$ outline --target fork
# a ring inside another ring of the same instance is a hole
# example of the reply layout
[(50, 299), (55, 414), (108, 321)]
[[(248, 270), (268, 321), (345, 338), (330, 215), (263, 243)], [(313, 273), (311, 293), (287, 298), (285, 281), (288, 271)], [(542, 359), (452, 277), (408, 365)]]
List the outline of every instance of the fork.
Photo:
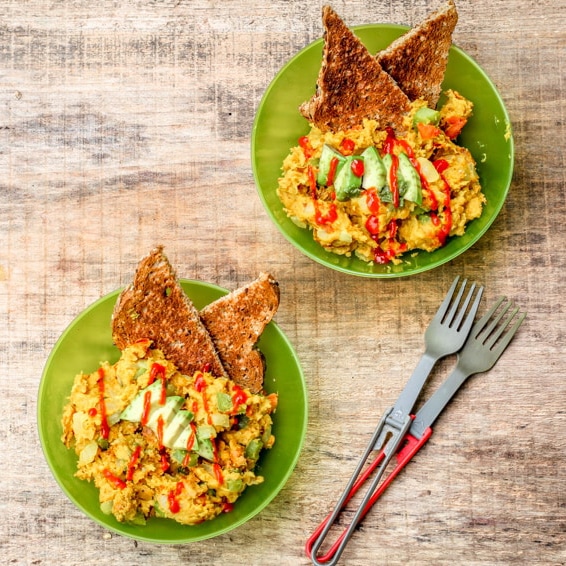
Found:
[[(435, 393), (422, 407), (418, 412), (410, 428), (410, 434), (418, 438), (422, 436), (424, 432), (436, 419), (467, 378), (474, 374), (487, 371), (493, 367), (514, 336), (526, 316), (525, 312), (521, 313), (519, 309), (511, 301), (507, 301), (496, 314), (500, 306), (506, 301), (506, 297), (500, 297), (486, 314), (475, 324), (463, 349), (459, 352), (457, 364), (450, 376), (444, 381)], [(502, 322), (503, 317), (511, 310), (508, 317)]]
[[(307, 543), (307, 554), (315, 561), (314, 557), (339, 513), (351, 497), (352, 489), (356, 486), (355, 492), (380, 462), (381, 465), (372, 484), (373, 491), (389, 462), (397, 450), (412, 423), (411, 411), (435, 363), (441, 358), (457, 352), (463, 345), (471, 329), (483, 292), (483, 287), (479, 287), (473, 301), (476, 284), (472, 284), (466, 296), (462, 301), (468, 280), (463, 281), (457, 293), (456, 292), (460, 278), (456, 277), (440, 306), (425, 332), (425, 350), (414, 371), (394, 406), (388, 409), (382, 417), (369, 443), (350, 480), (333, 510), (314, 533)], [(382, 450), (369, 469), (360, 477), (363, 468), (373, 450)]]
[[(324, 556), (318, 558), (316, 555), (334, 519), (331, 515), (320, 525), (307, 542), (305, 550), (314, 564), (336, 564), (355, 528), (398, 474), (429, 439), (432, 434), (432, 425), (439, 415), (467, 378), (474, 374), (487, 371), (492, 368), (510, 343), (526, 316), (509, 301), (497, 312), (499, 308), (506, 299), (502, 296), (493, 306), (473, 327), (463, 349), (459, 352), (456, 366), (449, 376), (417, 413), (413, 420), (408, 433), (404, 436), (402, 445), (396, 453), (397, 464), (378, 488), (377, 484), (386, 465), (382, 464), (379, 477), (374, 478), (349, 527), (344, 530)], [(369, 467), (359, 476), (344, 500), (342, 507), (349, 501), (371, 474), (378, 464), (383, 461), (384, 454), (382, 450)], [(503, 317), (511, 310), (506, 319), (502, 322)]]
[[(462, 304), (462, 299), (467, 283), (466, 278), (463, 282), (456, 297), (454, 298), (459, 278), (456, 277), (438, 310), (426, 329), (424, 337), (425, 343), (425, 350), (412, 375), (385, 420), (383, 428), (373, 448), (375, 450), (382, 449), (391, 437), (406, 432), (411, 422), (410, 413), (431, 371), (438, 360), (454, 353), (461, 349), (471, 329), (483, 292), (483, 286), (479, 288), (472, 306), (468, 309), (476, 286), (474, 282)], [(394, 451), (395, 447), (390, 447), (389, 452)]]

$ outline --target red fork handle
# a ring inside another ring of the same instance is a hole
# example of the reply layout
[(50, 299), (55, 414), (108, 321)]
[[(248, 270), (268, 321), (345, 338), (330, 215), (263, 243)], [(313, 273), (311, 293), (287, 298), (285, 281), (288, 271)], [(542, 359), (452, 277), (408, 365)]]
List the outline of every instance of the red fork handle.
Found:
[[(368, 513), (371, 508), (399, 473), (428, 440), (432, 434), (432, 430), (429, 426), (424, 432), (421, 438), (417, 438), (408, 433), (404, 436), (401, 446), (396, 455), (396, 464), (394, 468), (378, 487), (368, 501), (361, 515), (361, 519)], [(312, 557), (312, 547), (320, 535), (327, 523), (331, 515), (330, 513), (319, 525), (307, 541), (305, 547), (305, 552), (308, 557), (316, 563), (325, 563), (332, 559), (344, 538), (346, 533), (345, 529), (330, 548), (324, 556)], [(346, 504), (354, 495), (368, 478), (383, 459), (384, 454), (381, 450), (374, 460), (360, 476), (353, 486), (344, 502), (343, 509)]]

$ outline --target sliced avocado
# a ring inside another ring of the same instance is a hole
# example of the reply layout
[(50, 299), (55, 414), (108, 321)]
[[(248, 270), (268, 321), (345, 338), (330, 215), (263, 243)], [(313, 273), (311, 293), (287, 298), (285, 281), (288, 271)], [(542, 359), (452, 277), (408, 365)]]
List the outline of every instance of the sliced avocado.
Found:
[(413, 118), (413, 126), (415, 126), (419, 123), (435, 125), (435, 126), (439, 124), (440, 118), (440, 112), (427, 107), (423, 107), (417, 110)]
[(206, 459), (210, 461), (214, 461), (214, 451), (211, 440), (207, 438), (208, 439), (203, 439), (199, 441), (198, 449), (197, 451), (199, 455)]
[[(187, 410), (179, 410), (165, 428), (163, 435), (163, 445), (170, 448), (174, 446), (176, 440), (182, 432), (188, 428), (190, 429), (190, 423), (193, 419), (194, 416), (192, 412)], [(185, 448), (186, 444), (182, 446)]]
[(382, 202), (387, 203), (393, 203), (393, 197), (390, 185), (390, 172), (392, 165), (392, 156), (389, 154), (385, 154), (382, 160), (386, 173), (386, 184), (382, 188), (378, 190), (379, 197)]
[(328, 182), (328, 177), (330, 170), (332, 159), (334, 158), (338, 159), (338, 162), (335, 174), (335, 180), (346, 159), (342, 154), (330, 146), (325, 144), (323, 146), (321, 155), (318, 166), (317, 183), (321, 186), (327, 186)]
[(184, 428), (174, 441), (170, 447), (174, 449), (186, 450), (189, 440), (191, 436), (195, 436), (191, 450), (196, 451), (198, 450), (199, 442), (191, 426), (188, 425), (186, 428)]
[(160, 404), (159, 400), (153, 405), (147, 422), (147, 426), (156, 432), (160, 416), (163, 420), (164, 432), (184, 402), (184, 397), (172, 396), (170, 397), (166, 397), (164, 404)]
[(334, 187), (336, 194), (336, 198), (340, 201), (344, 201), (359, 195), (361, 192), (363, 174), (359, 176), (353, 170), (352, 165), (355, 160), (365, 161), (361, 155), (353, 155), (345, 158), (344, 164), (337, 175), (334, 183)]
[(120, 415), (120, 419), (133, 422), (140, 422), (144, 411), (145, 397), (146, 392), (151, 391), (151, 405), (157, 404), (160, 398), (162, 385), (161, 381), (158, 380), (147, 387), (139, 391), (130, 403)]
[(378, 190), (382, 188), (386, 183), (386, 169), (380, 156), (375, 147), (369, 146), (361, 155), (364, 159), (364, 174), (362, 180), (362, 188), (365, 189), (374, 188)]
[(398, 179), (399, 193), (404, 199), (420, 205), (422, 202), (422, 189), (420, 177), (418, 172), (412, 164), (406, 154), (400, 152), (399, 156)]

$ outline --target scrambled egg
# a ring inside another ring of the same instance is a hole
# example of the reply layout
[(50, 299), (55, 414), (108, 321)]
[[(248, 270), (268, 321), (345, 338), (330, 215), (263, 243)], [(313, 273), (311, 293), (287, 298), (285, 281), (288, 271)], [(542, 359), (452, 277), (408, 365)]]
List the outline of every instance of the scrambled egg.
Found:
[[(98, 489), (102, 511), (115, 516), (118, 521), (144, 524), (149, 516), (169, 517), (183, 524), (196, 524), (228, 511), (246, 487), (264, 481), (253, 472), (261, 450), (271, 448), (275, 439), (271, 433), (272, 415), (277, 405), (277, 396), (253, 394), (225, 378), (216, 378), (204, 370), (192, 376), (183, 375), (147, 340), (127, 347), (116, 364), (103, 363), (96, 372), (76, 376), (62, 419), (64, 444), (75, 451), (78, 457), (76, 477), (93, 482)], [(180, 438), (184, 432), (186, 440), (181, 447), (172, 448), (164, 445), (174, 446), (173, 437)], [(175, 410), (169, 414), (165, 411), (165, 402), (175, 404)], [(176, 431), (168, 430), (173, 421), (182, 424)], [(146, 394), (151, 388), (156, 393), (150, 406), (151, 394)], [(151, 418), (159, 413), (159, 419)]]
[[(398, 139), (392, 130), (379, 130), (376, 121), (365, 120), (363, 126), (344, 132), (322, 132), (313, 125), (308, 135), (301, 138), (299, 146), (292, 148), (282, 167), (283, 174), (279, 181), (277, 193), (289, 218), (299, 226), (312, 230), (314, 239), (326, 250), (348, 256), (353, 253), (364, 261), (380, 263), (402, 263), (401, 255), (412, 250), (432, 251), (444, 245), (449, 237), (463, 235), (468, 222), (480, 216), (485, 202), (473, 158), (469, 151), (453, 142), (472, 113), (472, 103), (454, 91), (446, 91), (446, 102), (438, 112), (434, 123), (418, 123), (417, 114), (427, 105), (422, 101), (415, 101), (404, 122), (406, 134)], [(317, 180), (324, 145), (332, 148), (342, 156), (360, 156), (367, 148), (374, 147), (382, 159), (388, 154), (395, 156), (405, 153), (416, 173), (418, 188), (418, 199), (391, 199), (392, 189), (396, 184), (395, 172), (388, 171), (386, 182), (382, 187), (362, 187), (346, 198), (337, 198), (337, 190), (330, 182), (324, 187)]]

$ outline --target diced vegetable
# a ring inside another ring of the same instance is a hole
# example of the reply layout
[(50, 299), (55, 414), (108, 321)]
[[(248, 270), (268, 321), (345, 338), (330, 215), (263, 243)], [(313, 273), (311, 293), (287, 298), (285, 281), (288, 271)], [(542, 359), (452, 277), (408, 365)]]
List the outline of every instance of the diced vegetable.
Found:
[(231, 396), (229, 394), (220, 392), (221, 393), (217, 393), (217, 402), (218, 410), (222, 412), (230, 412), (233, 408), (233, 404)]
[(434, 125), (438, 125), (440, 118), (440, 112), (426, 107), (422, 107), (416, 111), (413, 120), (413, 125), (421, 124)]
[(246, 458), (254, 460), (258, 459), (261, 450), (263, 446), (263, 442), (259, 439), (252, 439), (246, 447), (245, 454)]

